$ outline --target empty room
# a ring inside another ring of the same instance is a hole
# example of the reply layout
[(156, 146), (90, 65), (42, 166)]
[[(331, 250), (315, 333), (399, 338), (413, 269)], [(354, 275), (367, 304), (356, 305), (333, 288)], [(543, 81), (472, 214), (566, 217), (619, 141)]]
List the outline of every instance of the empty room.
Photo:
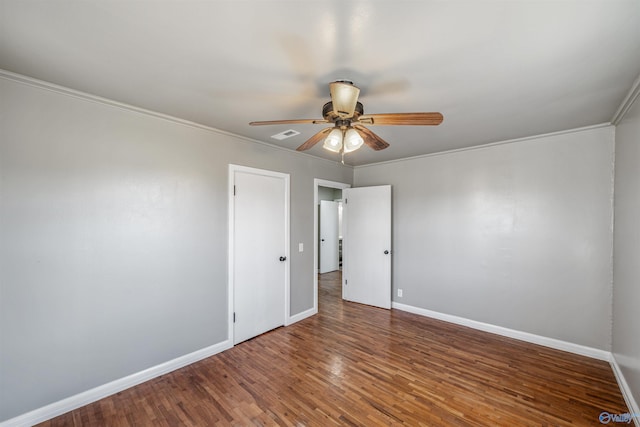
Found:
[(321, 1), (265, 0), (0, 0), (0, 426), (369, 426), (386, 425), (431, 426), (640, 425), (640, 100), (640, 0)]

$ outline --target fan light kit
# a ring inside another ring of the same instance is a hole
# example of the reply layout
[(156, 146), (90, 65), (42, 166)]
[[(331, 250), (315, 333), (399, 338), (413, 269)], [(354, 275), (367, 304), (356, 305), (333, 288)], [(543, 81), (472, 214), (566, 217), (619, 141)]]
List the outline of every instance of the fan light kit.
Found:
[(345, 132), (339, 128), (333, 128), (329, 133), (324, 142), (323, 148), (333, 152), (340, 153), (340, 152), (347, 153), (354, 151), (361, 147), (365, 140), (358, 134), (356, 130), (352, 128), (347, 128)]
[(323, 106), (323, 119), (300, 119), (250, 122), (250, 125), (301, 124), (321, 124), (332, 123), (333, 127), (326, 128), (317, 133), (297, 148), (297, 151), (303, 151), (311, 148), (324, 139), (323, 148), (333, 152), (342, 154), (344, 164), (344, 154), (352, 152), (358, 149), (364, 144), (377, 151), (387, 148), (389, 144), (363, 125), (439, 125), (443, 120), (442, 114), (437, 112), (401, 113), (373, 114), (364, 115), (363, 105), (358, 100), (360, 90), (350, 81), (340, 80), (329, 84), (331, 100)]

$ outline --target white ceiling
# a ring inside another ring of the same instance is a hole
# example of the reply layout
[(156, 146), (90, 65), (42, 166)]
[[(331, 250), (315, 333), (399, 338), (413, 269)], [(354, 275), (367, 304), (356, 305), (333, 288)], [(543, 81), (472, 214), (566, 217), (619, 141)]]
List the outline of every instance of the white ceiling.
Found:
[[(441, 111), (446, 119), (438, 127), (372, 127), (392, 147), (376, 153), (365, 147), (346, 156), (346, 163), (359, 165), (610, 122), (640, 73), (640, 0), (479, 1), (314, 1), (233, 0), (227, 1), (0, 0), (0, 68), (10, 71), (292, 149), (321, 129), (320, 125), (249, 127), (248, 121), (321, 117), (321, 106), (329, 100), (328, 82), (339, 79), (351, 80), (362, 89), (360, 98), (366, 113)], [(279, 142), (269, 136), (291, 128), (302, 134)], [(338, 155), (325, 151), (319, 144), (308, 153), (338, 161)]]

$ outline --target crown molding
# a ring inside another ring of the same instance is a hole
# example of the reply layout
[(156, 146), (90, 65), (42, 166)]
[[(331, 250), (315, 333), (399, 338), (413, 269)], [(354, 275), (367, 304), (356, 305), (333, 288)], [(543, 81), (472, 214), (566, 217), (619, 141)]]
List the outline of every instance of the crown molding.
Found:
[(640, 94), (640, 74), (610, 122), (572, 129), (520, 138), (501, 141), (469, 147), (442, 151), (433, 153), (356, 166), (345, 164), (308, 153), (299, 152), (263, 141), (225, 131), (209, 126), (128, 104), (73, 89), (27, 76), (0, 69), (0, 78), (31, 86), (88, 101), (102, 104), (168, 121), (190, 127), (204, 130), (218, 134), (235, 138), (248, 143), (257, 144), (300, 156), (304, 156), (336, 165), (341, 165), (353, 169), (392, 163), (465, 151), (487, 148), (494, 146), (525, 141), (545, 137), (554, 136), (594, 129), (618, 124), (623, 118)]
[(267, 147), (299, 156), (307, 157), (337, 165), (353, 168), (353, 166), (307, 153), (300, 152), (255, 139), (222, 130), (202, 124), (186, 120), (173, 116), (113, 100), (41, 80), (15, 73), (6, 70), (0, 69), (0, 78), (15, 82), (87, 101), (101, 104), (144, 115), (156, 118), (189, 127), (203, 130), (241, 140), (243, 142), (262, 145)]
[(444, 155), (460, 152), (479, 150), (501, 145), (516, 143), (532, 140), (569, 134), (609, 127), (613, 124), (609, 122), (604, 123), (571, 129), (519, 138), (506, 140), (484, 144), (461, 148), (414, 156), (380, 162), (372, 163), (364, 165), (354, 166), (354, 169), (363, 168), (373, 166), (377, 166), (418, 159)]
[(640, 74), (634, 82), (631, 88), (627, 94), (623, 101), (614, 115), (611, 121), (612, 125), (618, 125), (620, 121), (624, 118), (626, 114), (633, 105), (640, 94)]

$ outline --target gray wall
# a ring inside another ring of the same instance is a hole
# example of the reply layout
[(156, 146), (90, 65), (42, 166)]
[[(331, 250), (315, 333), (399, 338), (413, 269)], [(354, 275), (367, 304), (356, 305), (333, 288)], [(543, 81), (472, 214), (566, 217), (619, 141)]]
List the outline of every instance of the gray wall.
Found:
[(291, 248), (291, 315), (313, 307), (313, 251), (297, 252), (299, 242), (312, 249), (313, 240), (314, 178), (351, 183), (353, 169), (331, 162), (246, 141), (234, 137), (0, 78), (0, 422), (12, 417), (225, 340), (227, 329), (227, 165), (231, 163), (291, 173)]
[(634, 106), (627, 113), (624, 120), (616, 127), (615, 217), (614, 238), (614, 283), (613, 306), (613, 354), (637, 402), (640, 398), (640, 319), (639, 315), (640, 301), (640, 102), (636, 101)]
[[(640, 240), (636, 220), (640, 217), (639, 158), (640, 113), (637, 105), (616, 131), (616, 207), (615, 264), (611, 265), (612, 238), (611, 223), (613, 128), (604, 128), (509, 144), (352, 169), (330, 162), (249, 142), (242, 139), (18, 83), (0, 78), (0, 421), (225, 340), (227, 327), (227, 164), (232, 163), (291, 173), (291, 248), (301, 242), (310, 249), (313, 242), (313, 178), (351, 183), (354, 174), (356, 185), (392, 184), (394, 201), (394, 289), (403, 288), (404, 296), (398, 302), (606, 350), (610, 349), (612, 267), (615, 276), (613, 351), (635, 395), (640, 394), (640, 345), (636, 313), (640, 297)], [(313, 251), (291, 251), (291, 314), (313, 307)]]
[[(393, 184), (393, 299), (404, 304), (609, 351), (611, 338), (612, 246), (612, 190), (614, 127), (607, 127), (508, 144), (355, 168), (354, 181), (356, 186)], [(403, 298), (396, 297), (398, 288), (403, 289)]]

